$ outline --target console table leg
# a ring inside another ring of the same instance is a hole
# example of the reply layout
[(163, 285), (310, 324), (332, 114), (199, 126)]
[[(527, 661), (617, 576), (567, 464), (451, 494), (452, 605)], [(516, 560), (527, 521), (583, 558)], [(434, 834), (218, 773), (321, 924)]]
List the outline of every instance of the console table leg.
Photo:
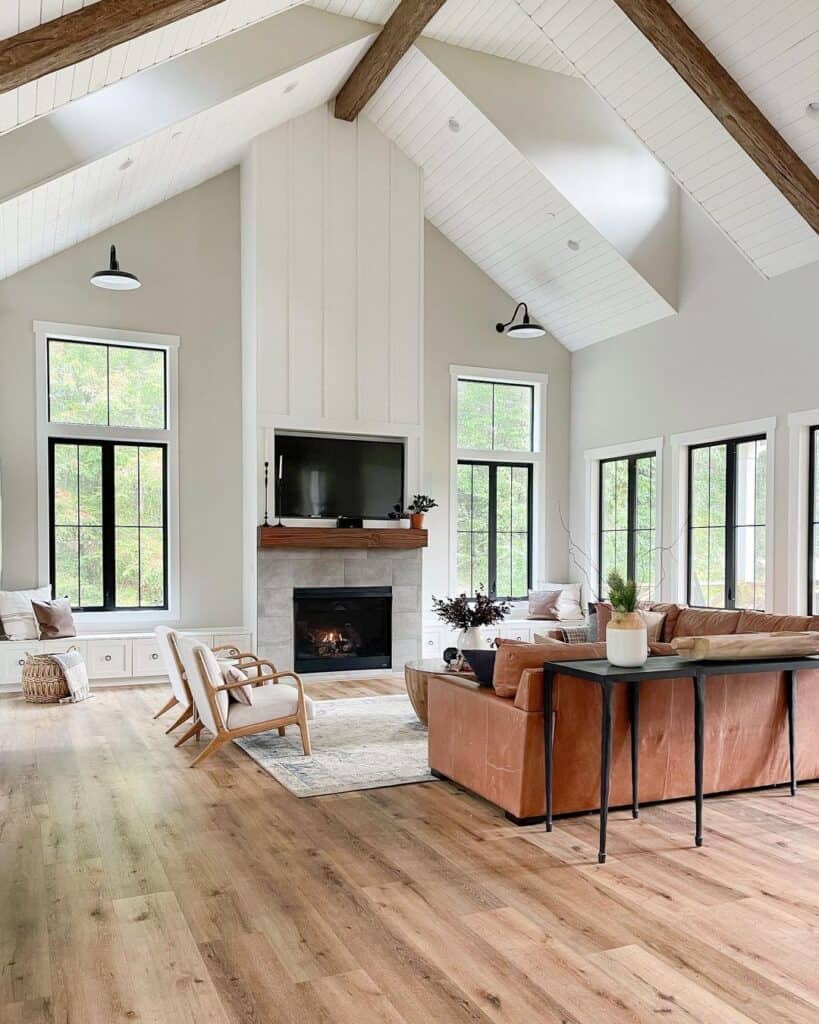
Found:
[(554, 672), (544, 664), (544, 741), (545, 763), (546, 815), (546, 832), (552, 832), (553, 798), (553, 686)]
[(695, 716), (694, 727), (695, 759), (695, 789), (696, 811), (695, 845), (698, 847), (702, 846), (703, 840), (702, 833), (703, 811), (703, 760), (704, 740), (703, 735), (704, 721), (705, 687), (705, 676), (701, 674), (696, 674), (693, 679), (694, 687)]
[(601, 755), (600, 804), (600, 827), (598, 863), (606, 863), (607, 827), (612, 751), (613, 686), (612, 684), (603, 682), (602, 687)]
[(639, 732), (640, 722), (639, 717), (640, 685), (637, 681), (629, 683), (629, 710), (630, 722), (631, 756), (632, 806), (632, 815), (635, 820), (639, 817)]
[(792, 796), (796, 796), (797, 788), (796, 761), (796, 722), (797, 700), (797, 680), (796, 671), (792, 670), (785, 673), (788, 690), (788, 710), (789, 744), (790, 780), (790, 791)]

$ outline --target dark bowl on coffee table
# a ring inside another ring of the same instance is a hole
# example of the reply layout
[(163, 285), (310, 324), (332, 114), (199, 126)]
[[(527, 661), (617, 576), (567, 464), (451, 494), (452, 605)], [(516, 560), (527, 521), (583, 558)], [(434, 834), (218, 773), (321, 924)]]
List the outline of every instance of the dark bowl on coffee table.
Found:
[(481, 686), (491, 687), (493, 675), (495, 659), (497, 651), (493, 649), (491, 650), (463, 650), (462, 654), (472, 670)]

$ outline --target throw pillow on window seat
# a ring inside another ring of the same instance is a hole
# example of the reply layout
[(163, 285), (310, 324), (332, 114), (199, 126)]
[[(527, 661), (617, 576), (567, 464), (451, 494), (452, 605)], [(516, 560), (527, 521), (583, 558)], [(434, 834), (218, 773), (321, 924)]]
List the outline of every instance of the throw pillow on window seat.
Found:
[(559, 603), (562, 591), (558, 590), (528, 590), (528, 619), (559, 621)]
[(48, 602), (51, 597), (51, 586), (44, 586), (37, 589), (13, 591), (0, 591), (0, 619), (2, 619), (4, 631), (9, 640), (37, 640), (41, 636), (32, 605), (33, 600)]
[(31, 604), (39, 627), (40, 638), (43, 640), (76, 637), (76, 628), (69, 600), (65, 598), (58, 598), (52, 601), (32, 600)]
[(584, 616), (581, 600), (581, 583), (572, 583), (544, 582), (538, 584), (537, 590), (549, 591), (560, 590), (560, 597), (558, 603), (558, 619), (563, 620), (582, 620)]

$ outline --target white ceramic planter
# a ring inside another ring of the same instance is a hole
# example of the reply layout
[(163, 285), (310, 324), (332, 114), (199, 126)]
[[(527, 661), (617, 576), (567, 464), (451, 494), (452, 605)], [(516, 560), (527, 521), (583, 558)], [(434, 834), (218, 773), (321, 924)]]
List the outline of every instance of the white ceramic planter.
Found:
[(480, 627), (468, 627), (461, 632), (458, 638), (457, 643), (459, 651), (470, 650), (482, 650), (489, 649), (489, 644), (485, 636)]
[(618, 613), (614, 612), (608, 625), (606, 633), (606, 642), (607, 660), (613, 665), (626, 668), (643, 666), (648, 657), (647, 631), (643, 619), (637, 612), (627, 613)]

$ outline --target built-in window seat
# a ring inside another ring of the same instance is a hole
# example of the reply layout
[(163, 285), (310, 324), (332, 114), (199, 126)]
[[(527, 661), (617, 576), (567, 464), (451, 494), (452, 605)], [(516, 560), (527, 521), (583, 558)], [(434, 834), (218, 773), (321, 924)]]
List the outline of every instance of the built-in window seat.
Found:
[[(16, 691), (21, 689), (21, 675), (27, 654), (59, 653), (75, 646), (83, 655), (91, 683), (106, 685), (127, 682), (150, 683), (168, 679), (154, 632), (134, 633), (86, 633), (73, 638), (53, 640), (0, 641), (0, 691)], [(251, 632), (239, 627), (211, 629), (182, 629), (184, 633), (197, 637), (210, 646), (234, 644), (244, 651), (251, 647)]]

